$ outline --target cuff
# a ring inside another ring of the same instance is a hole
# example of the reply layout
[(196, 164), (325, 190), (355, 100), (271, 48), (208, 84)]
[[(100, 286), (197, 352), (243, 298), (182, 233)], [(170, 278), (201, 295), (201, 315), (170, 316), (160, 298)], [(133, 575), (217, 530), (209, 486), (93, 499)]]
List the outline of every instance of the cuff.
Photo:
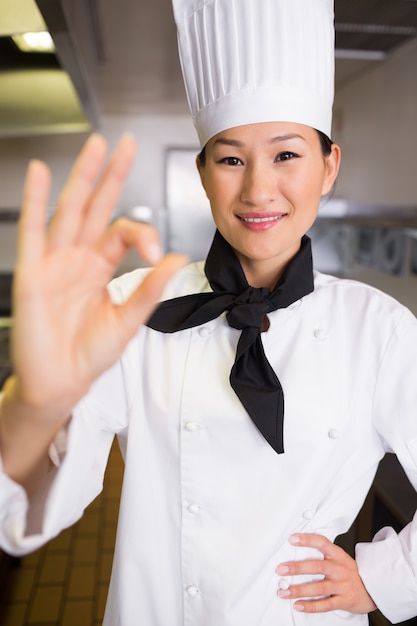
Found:
[(407, 552), (410, 560), (406, 558), (407, 551), (403, 548), (408, 542), (411, 524), (398, 535), (389, 527), (384, 528), (377, 533), (371, 543), (359, 543), (356, 547), (356, 560), (359, 573), (368, 592), (380, 611), (394, 624), (401, 622), (416, 616), (417, 612), (417, 580), (411, 562), (411, 552)]

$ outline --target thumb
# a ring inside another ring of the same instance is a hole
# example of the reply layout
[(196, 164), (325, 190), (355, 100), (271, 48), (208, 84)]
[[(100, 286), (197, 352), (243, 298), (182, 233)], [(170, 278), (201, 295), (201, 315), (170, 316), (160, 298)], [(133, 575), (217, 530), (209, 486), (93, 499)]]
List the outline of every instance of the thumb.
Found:
[(185, 255), (174, 253), (166, 255), (146, 276), (141, 283), (120, 308), (120, 313), (124, 325), (130, 332), (134, 332), (138, 327), (148, 319), (156, 307), (160, 300), (165, 287), (174, 274), (177, 272), (187, 263), (188, 259)]

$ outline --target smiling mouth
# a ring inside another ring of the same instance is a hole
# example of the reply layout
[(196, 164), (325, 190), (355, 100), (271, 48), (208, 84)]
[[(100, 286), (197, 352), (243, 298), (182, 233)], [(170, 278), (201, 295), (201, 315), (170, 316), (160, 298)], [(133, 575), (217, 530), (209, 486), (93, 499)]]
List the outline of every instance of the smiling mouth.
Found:
[(261, 217), (250, 217), (238, 216), (240, 220), (241, 220), (248, 223), (264, 223), (277, 221), (283, 218), (287, 214), (280, 214), (280, 215)]

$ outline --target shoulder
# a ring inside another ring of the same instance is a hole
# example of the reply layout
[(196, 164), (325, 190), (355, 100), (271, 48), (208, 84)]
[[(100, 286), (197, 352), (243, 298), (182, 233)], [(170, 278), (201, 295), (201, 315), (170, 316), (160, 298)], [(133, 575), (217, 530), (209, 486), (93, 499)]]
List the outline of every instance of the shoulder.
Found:
[(374, 287), (356, 280), (342, 279), (315, 271), (314, 276), (314, 283), (315, 287), (311, 301), (314, 306), (326, 311), (331, 318), (342, 320), (345, 324), (353, 323), (357, 326), (364, 326), (368, 323), (372, 325), (395, 328), (402, 320), (407, 320), (412, 324), (417, 325), (417, 321), (413, 314), (402, 304), (389, 295)]
[(387, 309), (404, 310), (404, 306), (394, 298), (386, 293), (368, 284), (345, 278), (340, 278), (314, 271), (314, 285), (315, 289), (314, 293), (319, 297), (337, 301), (340, 300), (351, 303), (352, 307), (373, 306), (382, 306)]
[[(167, 285), (161, 300), (165, 300), (194, 293), (198, 293), (211, 291), (211, 289), (204, 272), (204, 261), (200, 261), (186, 266), (176, 273)], [(133, 291), (138, 287), (145, 277), (152, 269), (148, 267), (134, 270), (112, 280), (108, 287), (110, 295), (113, 301), (117, 303), (121, 303), (126, 300)]]

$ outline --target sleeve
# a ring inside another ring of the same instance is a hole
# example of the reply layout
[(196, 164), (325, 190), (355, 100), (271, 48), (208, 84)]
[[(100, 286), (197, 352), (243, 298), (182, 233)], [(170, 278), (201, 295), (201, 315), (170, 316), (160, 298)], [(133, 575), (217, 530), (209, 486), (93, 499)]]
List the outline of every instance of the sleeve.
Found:
[(84, 510), (101, 491), (109, 453), (115, 434), (120, 434), (127, 426), (127, 415), (122, 366), (118, 363), (102, 375), (95, 383), (88, 394), (75, 408), (70, 422), (65, 432), (61, 430), (55, 443), (52, 458), (55, 465), (43, 489), (29, 500), (23, 488), (8, 477), (2, 470), (0, 458), (0, 547), (10, 554), (18, 556), (33, 551), (54, 537), (65, 528), (76, 522), (82, 515)]
[[(130, 383), (137, 384), (137, 363), (134, 350), (128, 348), (120, 360), (95, 381), (86, 397), (75, 407), (68, 428), (60, 432), (50, 449), (50, 457), (55, 467), (48, 478), (42, 491), (29, 500), (24, 489), (4, 473), (0, 456), (0, 548), (12, 555), (19, 556), (37, 549), (80, 518), (84, 510), (102, 490), (104, 474), (110, 450), (115, 434), (121, 434), (127, 427), (129, 409), (128, 388)], [(122, 303), (143, 278), (147, 270), (137, 270), (112, 281), (108, 286), (112, 301)]]
[[(406, 310), (390, 339), (382, 359), (374, 396), (374, 413), (375, 425), (385, 444), (386, 450), (396, 454), (408, 477), (413, 486), (417, 489), (417, 321), (411, 313)], [(387, 527), (380, 530), (370, 543), (359, 543), (356, 547), (356, 559), (360, 575), (369, 593), (381, 612), (394, 624), (411, 618), (417, 615), (417, 516), (398, 534), (391, 528)]]

